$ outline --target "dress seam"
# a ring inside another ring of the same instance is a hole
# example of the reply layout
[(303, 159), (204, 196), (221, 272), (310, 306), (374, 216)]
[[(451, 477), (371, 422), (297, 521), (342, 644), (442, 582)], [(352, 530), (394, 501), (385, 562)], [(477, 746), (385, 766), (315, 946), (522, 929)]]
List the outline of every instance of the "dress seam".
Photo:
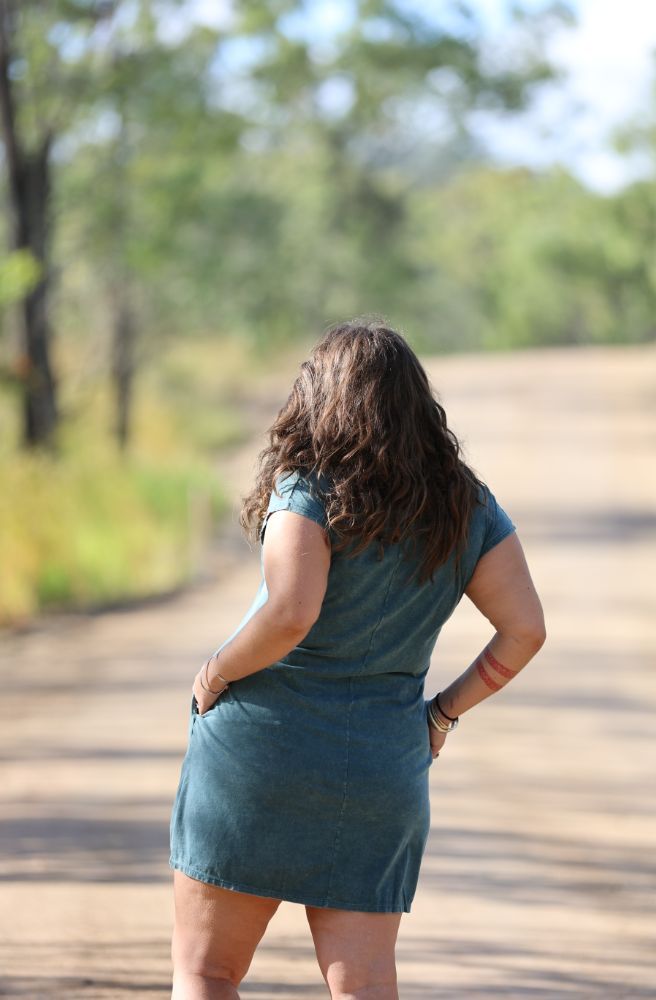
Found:
[(346, 804), (348, 793), (348, 783), (350, 760), (351, 722), (351, 716), (353, 705), (353, 680), (349, 677), (349, 703), (347, 712), (346, 731), (346, 756), (342, 800), (339, 813), (333, 846), (332, 859), (326, 893), (326, 905), (329, 905), (337, 859), (346, 808)]
[(391, 572), (383, 600), (379, 619), (371, 633), (368, 646), (365, 654), (360, 666), (360, 672), (364, 671), (371, 651), (376, 634), (383, 620), (392, 583), (400, 562), (401, 552), (400, 547), (399, 549), (396, 562)]

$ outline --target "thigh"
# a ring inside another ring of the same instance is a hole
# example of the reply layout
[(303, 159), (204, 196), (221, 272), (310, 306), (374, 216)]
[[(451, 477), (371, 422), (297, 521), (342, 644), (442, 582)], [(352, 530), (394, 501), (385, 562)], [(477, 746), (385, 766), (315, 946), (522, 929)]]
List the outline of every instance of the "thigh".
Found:
[(320, 969), (333, 996), (371, 988), (371, 995), (391, 1000), (398, 997), (396, 982), (395, 947), (402, 913), (372, 913), (306, 906), (306, 911)]
[(174, 875), (175, 924), (172, 943), (172, 957), (175, 966), (190, 973), (224, 977), (238, 984), (248, 971), (255, 950), (265, 931), (269, 921), (279, 906), (280, 900), (243, 893), (195, 880), (176, 868)]

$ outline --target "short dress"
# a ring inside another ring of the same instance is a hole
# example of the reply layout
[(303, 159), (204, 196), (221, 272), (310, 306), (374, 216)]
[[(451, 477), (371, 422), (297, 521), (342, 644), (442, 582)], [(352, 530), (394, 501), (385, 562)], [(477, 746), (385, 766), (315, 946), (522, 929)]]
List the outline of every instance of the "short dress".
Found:
[[(193, 696), (189, 707), (188, 740), (170, 820), (170, 865), (201, 881), (239, 891), (315, 906), (369, 912), (410, 912), (430, 825), (429, 772), (432, 762), (423, 685), (439, 631), (459, 602), (480, 557), (516, 528), (485, 485), (470, 521), (467, 544), (457, 573), (453, 557), (437, 570), (432, 581), (419, 585), (412, 577), (416, 567), (400, 543), (387, 545), (381, 560), (376, 542), (349, 559), (344, 552), (333, 552), (320, 616), (302, 641), (283, 658), (236, 682), (201, 716)], [(271, 513), (286, 508), (327, 527), (321, 479), (296, 472), (278, 477), (261, 531), (262, 539)], [(219, 652), (268, 599), (261, 554), (261, 582), (251, 606), (233, 634), (215, 652)]]

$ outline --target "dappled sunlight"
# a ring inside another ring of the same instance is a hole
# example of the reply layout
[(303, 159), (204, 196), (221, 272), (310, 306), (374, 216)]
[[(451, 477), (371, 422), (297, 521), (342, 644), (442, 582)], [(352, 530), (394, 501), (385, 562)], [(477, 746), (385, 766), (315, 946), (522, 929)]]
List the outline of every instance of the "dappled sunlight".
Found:
[[(495, 361), (509, 411), (516, 406), (516, 434), (495, 399), (485, 357), (441, 359), (433, 375), (457, 430), (463, 429), (476, 452), (477, 470), (499, 490), (520, 531), (545, 608), (549, 638), (539, 655), (502, 695), (468, 713), (431, 770), (432, 826), (413, 910), (402, 921), (398, 954), (402, 998), (500, 996), (648, 996), (652, 987), (653, 851), (656, 811), (650, 791), (654, 772), (652, 721), (656, 695), (652, 666), (656, 644), (651, 606), (645, 584), (656, 556), (656, 534), (643, 502), (649, 433), (643, 433), (626, 452), (621, 435), (592, 444), (568, 409), (578, 412), (577, 373), (595, 376), (585, 398), (612, 423), (614, 404), (623, 399), (618, 420), (654, 422), (656, 413), (633, 388), (652, 354), (637, 347), (630, 352), (601, 352), (592, 368), (585, 350), (567, 355), (570, 390), (560, 387), (560, 419), (569, 425), (568, 450), (551, 449), (549, 464), (533, 463), (530, 429), (545, 420), (542, 398), (522, 388), (544, 370), (544, 360), (526, 353)], [(202, 660), (231, 632), (249, 605), (258, 583), (259, 553), (249, 548), (235, 519), (239, 495), (249, 482), (258, 441), (223, 458), (222, 471), (232, 486), (232, 511), (219, 540), (214, 578), (174, 597), (92, 616), (52, 616), (32, 631), (7, 637), (0, 655), (4, 688), (0, 757), (3, 767), (0, 879), (12, 916), (3, 924), (8, 982), (29, 992), (41, 981), (20, 968), (27, 942), (33, 940), (27, 915), (38, 907), (41, 940), (32, 945), (53, 998), (84, 996), (113, 997), (127, 990), (166, 996), (171, 918), (167, 857), (169, 812), (186, 745), (191, 681)], [(272, 922), (242, 990), (245, 998), (323, 996), (302, 906), (283, 904)], [(488, 636), (489, 627), (465, 597), (439, 638), (427, 684), (429, 694), (458, 673)], [(61, 906), (74, 927), (91, 926), (58, 946)], [(586, 491), (589, 477), (610, 483), (603, 496)], [(127, 971), (141, 941), (141, 969), (131, 980)], [(137, 899), (139, 909), (126, 924), (125, 907)], [(44, 968), (56, 953), (58, 973)], [(606, 474), (621, 465), (622, 477)]]

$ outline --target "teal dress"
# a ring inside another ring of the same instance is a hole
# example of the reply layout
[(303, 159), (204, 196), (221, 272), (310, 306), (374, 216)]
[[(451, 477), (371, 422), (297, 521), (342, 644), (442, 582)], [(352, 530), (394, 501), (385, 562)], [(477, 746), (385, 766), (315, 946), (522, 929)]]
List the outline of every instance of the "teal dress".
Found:
[[(430, 824), (428, 778), (432, 762), (424, 696), (424, 681), (439, 631), (459, 602), (480, 557), (516, 528), (485, 486), (471, 520), (466, 548), (458, 574), (452, 558), (436, 572), (433, 582), (419, 585), (411, 579), (416, 564), (402, 557), (401, 544), (387, 546), (381, 561), (376, 543), (349, 560), (343, 552), (333, 552), (320, 616), (302, 641), (282, 659), (238, 681), (201, 716), (192, 695), (189, 711), (188, 743), (170, 819), (170, 866), (202, 881), (235, 890), (314, 906), (373, 912), (410, 912)], [(278, 479), (261, 532), (263, 538), (270, 513), (287, 508), (327, 527), (320, 480), (294, 473)], [(237, 629), (217, 650), (222, 649), (268, 599), (263, 571), (257, 594)]]

